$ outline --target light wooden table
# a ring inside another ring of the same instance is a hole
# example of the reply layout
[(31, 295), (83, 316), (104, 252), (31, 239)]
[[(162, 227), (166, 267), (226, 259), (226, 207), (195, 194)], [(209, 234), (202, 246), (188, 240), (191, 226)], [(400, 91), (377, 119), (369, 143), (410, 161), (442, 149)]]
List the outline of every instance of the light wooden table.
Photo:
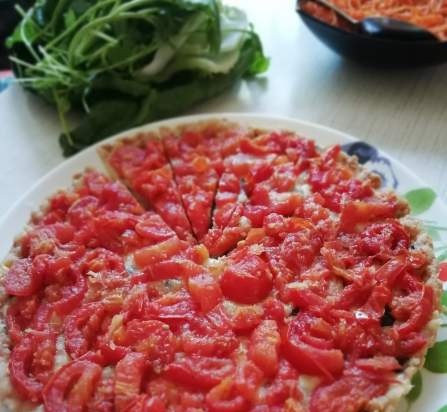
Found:
[[(315, 39), (295, 14), (293, 2), (286, 0), (268, 1), (246, 0), (231, 1), (246, 9), (262, 39), (267, 53), (271, 58), (271, 68), (265, 76), (249, 83), (244, 82), (223, 95), (195, 108), (190, 112), (257, 112), (296, 117), (339, 129), (376, 145), (407, 165), (443, 198), (447, 200), (447, 65), (409, 70), (387, 70), (364, 67), (343, 60), (327, 49)], [(0, 95), (0, 216), (39, 178), (63, 160), (57, 140), (59, 126), (54, 109), (15, 86)]]

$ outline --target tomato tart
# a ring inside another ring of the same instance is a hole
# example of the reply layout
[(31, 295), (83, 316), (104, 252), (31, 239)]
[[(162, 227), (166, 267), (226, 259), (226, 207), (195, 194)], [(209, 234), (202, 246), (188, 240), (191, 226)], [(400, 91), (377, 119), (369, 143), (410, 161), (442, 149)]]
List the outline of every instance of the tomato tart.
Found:
[(391, 191), (382, 189), (379, 177), (369, 172), (335, 146), (324, 149), (292, 132), (251, 129), (222, 120), (184, 125), (126, 137), (101, 146), (99, 152), (108, 174), (88, 169), (75, 176), (72, 187), (57, 192), (31, 216), (28, 226), (15, 240), (1, 272), (0, 409), (5, 411), (234, 412), (340, 412), (393, 411), (403, 395), (411, 389), (411, 377), (423, 364), (426, 351), (435, 341), (438, 325), (440, 287), (430, 239), (408, 215), (408, 204)]

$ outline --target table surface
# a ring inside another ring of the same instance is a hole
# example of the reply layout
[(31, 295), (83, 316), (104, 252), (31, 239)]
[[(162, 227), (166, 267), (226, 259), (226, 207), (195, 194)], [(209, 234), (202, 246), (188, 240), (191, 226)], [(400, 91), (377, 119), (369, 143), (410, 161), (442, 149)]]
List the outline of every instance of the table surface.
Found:
[[(245, 9), (262, 39), (266, 52), (271, 58), (271, 66), (265, 76), (253, 81), (241, 83), (222, 95), (194, 108), (190, 113), (211, 112), (258, 112), (293, 117), (318, 123), (341, 130), (377, 146), (408, 166), (446, 201), (447, 194), (447, 65), (407, 70), (395, 70), (365, 67), (342, 59), (329, 50), (312, 35), (295, 14), (293, 2), (288, 0), (269, 1), (247, 0), (229, 1)], [(0, 198), (0, 217), (27, 190), (42, 176), (63, 160), (58, 143), (59, 125), (55, 110), (15, 85), (0, 95), (0, 186), (2, 190)]]

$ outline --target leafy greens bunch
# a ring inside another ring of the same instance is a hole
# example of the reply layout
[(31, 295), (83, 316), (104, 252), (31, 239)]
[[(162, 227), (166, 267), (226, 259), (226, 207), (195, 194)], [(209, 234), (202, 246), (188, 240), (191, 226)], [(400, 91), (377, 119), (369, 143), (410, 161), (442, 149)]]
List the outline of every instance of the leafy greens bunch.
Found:
[[(127, 128), (180, 112), (194, 104), (221, 92), (243, 76), (252, 76), (263, 72), (269, 67), (259, 39), (250, 25), (245, 14), (239, 9), (222, 5), (219, 0), (40, 0), (27, 12), (20, 10), (23, 19), (7, 41), (16, 76), (26, 87), (57, 106), (63, 129), (60, 140), (65, 155), (70, 155), (103, 138)], [(85, 113), (79, 125), (71, 131), (65, 116), (71, 109)]]

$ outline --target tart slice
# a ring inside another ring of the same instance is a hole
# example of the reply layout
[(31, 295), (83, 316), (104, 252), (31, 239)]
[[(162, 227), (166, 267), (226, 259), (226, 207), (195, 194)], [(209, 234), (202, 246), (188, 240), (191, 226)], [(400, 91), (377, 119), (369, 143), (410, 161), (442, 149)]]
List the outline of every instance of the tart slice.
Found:
[(123, 139), (112, 145), (100, 146), (99, 153), (113, 177), (121, 179), (138, 197), (146, 206), (151, 208), (159, 214), (162, 218), (177, 234), (183, 240), (194, 241), (193, 232), (185, 211), (179, 190), (174, 178), (172, 169), (166, 157), (162, 144), (158, 138), (150, 134), (145, 134), (129, 139)]

